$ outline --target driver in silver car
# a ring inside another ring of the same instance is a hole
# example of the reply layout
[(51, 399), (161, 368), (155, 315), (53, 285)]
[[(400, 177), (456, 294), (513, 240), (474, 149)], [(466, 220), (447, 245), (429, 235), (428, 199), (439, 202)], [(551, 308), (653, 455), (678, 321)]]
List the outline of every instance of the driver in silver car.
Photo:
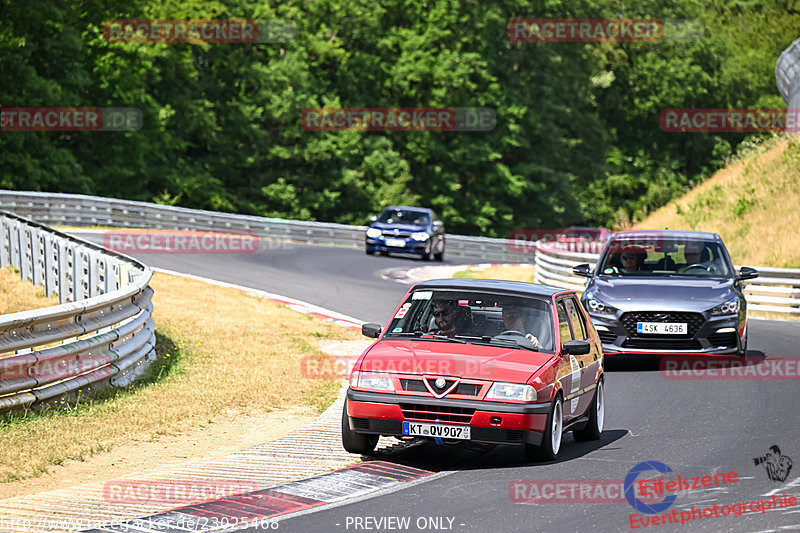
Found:
[(704, 246), (700, 243), (687, 243), (684, 248), (684, 256), (686, 261), (686, 265), (679, 268), (677, 273), (683, 273), (689, 266), (701, 264), (701, 259)]

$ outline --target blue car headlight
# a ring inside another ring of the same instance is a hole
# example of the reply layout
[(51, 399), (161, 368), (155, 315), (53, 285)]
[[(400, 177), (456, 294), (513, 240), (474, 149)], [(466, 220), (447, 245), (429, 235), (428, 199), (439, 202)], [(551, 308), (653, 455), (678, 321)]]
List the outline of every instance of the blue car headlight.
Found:
[(428, 239), (429, 238), (429, 234), (424, 232), (415, 232), (411, 234), (411, 238), (418, 241), (424, 241)]
[(380, 237), (382, 233), (380, 229), (374, 228), (368, 228), (366, 232), (366, 236), (370, 238), (375, 238)]
[(718, 306), (711, 309), (711, 315), (714, 316), (725, 315), (738, 314), (740, 307), (740, 302), (738, 296), (734, 296), (734, 297), (722, 304)]

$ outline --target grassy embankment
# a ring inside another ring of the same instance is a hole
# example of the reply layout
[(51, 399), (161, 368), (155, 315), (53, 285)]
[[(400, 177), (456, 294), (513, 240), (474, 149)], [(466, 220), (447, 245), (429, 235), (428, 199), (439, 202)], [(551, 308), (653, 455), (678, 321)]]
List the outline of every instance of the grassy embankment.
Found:
[[(202, 282), (156, 273), (152, 281), (159, 359), (152, 364), (150, 378), (125, 390), (113, 391), (101, 398), (81, 399), (77, 406), (0, 416), (0, 483), (39, 476), (51, 467), (72, 460), (81, 461), (119, 445), (157, 440), (163, 435), (175, 435), (192, 428), (210, 425), (234, 416), (261, 415), (269, 411), (302, 406), (308, 414), (318, 413), (332, 402), (341, 383), (334, 379), (307, 379), (303, 377), (302, 360), (305, 356), (325, 357), (314, 345), (316, 338), (357, 339), (361, 336), (356, 332), (294, 311), (237, 290), (208, 285)], [(5, 312), (57, 304), (34, 296), (39, 289), (17, 280), (0, 278), (0, 304)], [(28, 296), (9, 296), (18, 293)]]
[(800, 139), (777, 138), (757, 146), (737, 161), (720, 170), (703, 183), (680, 198), (663, 207), (635, 225), (633, 229), (650, 229), (655, 228), (688, 229), (718, 233), (723, 238), (735, 264), (789, 268), (800, 268), (800, 240), (797, 235), (800, 224)]
[(481, 268), (469, 267), (464, 270), (457, 272), (452, 276), (455, 278), (500, 279), (518, 281), (532, 282), (534, 274), (534, 265), (525, 265), (501, 266)]
[(48, 298), (44, 296), (44, 289), (21, 280), (18, 272), (9, 267), (0, 269), (0, 314), (7, 314), (46, 307), (59, 304), (56, 296)]

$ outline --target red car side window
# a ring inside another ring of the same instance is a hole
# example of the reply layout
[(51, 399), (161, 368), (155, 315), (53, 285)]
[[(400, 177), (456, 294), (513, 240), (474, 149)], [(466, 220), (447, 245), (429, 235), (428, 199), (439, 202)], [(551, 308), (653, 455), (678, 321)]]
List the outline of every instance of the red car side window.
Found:
[(565, 298), (566, 307), (572, 327), (574, 334), (574, 338), (577, 340), (584, 340), (587, 338), (585, 325), (581, 314), (578, 310), (575, 302), (573, 298)]
[(568, 341), (573, 340), (573, 338), (566, 310), (563, 301), (559, 301), (557, 305), (560, 334), (560, 341), (562, 345)]

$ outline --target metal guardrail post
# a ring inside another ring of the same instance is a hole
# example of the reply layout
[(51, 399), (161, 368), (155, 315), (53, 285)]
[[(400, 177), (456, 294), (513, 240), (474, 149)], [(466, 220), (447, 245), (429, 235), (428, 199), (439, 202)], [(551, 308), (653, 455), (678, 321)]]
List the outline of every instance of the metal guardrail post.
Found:
[(57, 289), (57, 275), (58, 269), (56, 257), (55, 255), (57, 248), (54, 247), (52, 239), (44, 239), (44, 257), (42, 267), (44, 271), (44, 283), (45, 295), (49, 297), (56, 293)]
[(80, 245), (72, 242), (69, 247), (71, 259), (71, 284), (72, 289), (70, 296), (70, 301), (79, 301), (84, 298), (83, 281), (83, 259)]
[(32, 281), (31, 267), (32, 269), (31, 261), (30, 230), (26, 227), (21, 227), (19, 233), (19, 267), (21, 278), (25, 281)]
[(68, 249), (67, 241), (63, 239), (59, 239), (57, 242), (57, 282), (59, 301), (61, 303), (66, 303), (69, 299), (70, 295), (68, 281)]
[(19, 270), (20, 266), (20, 231), (19, 224), (15, 222), (9, 229), (10, 234), (9, 245), (10, 262), (11, 266)]
[(31, 239), (30, 240), (31, 245), (32, 279), (33, 284), (37, 286), (43, 286), (44, 271), (43, 273), (42, 242), (41, 235), (39, 230), (34, 228), (30, 232)]

